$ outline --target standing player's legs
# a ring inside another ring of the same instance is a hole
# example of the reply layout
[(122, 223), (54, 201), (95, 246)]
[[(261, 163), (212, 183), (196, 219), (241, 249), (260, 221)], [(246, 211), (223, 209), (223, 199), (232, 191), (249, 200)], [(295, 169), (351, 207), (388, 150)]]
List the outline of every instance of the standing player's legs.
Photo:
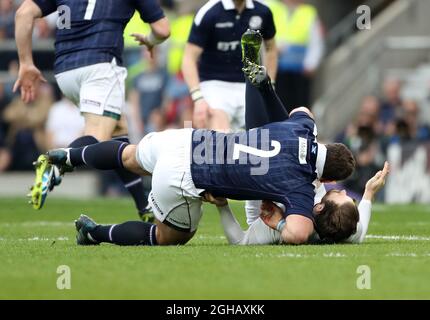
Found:
[(224, 111), (220, 109), (217, 109), (211, 108), (210, 112), (209, 127), (211, 129), (223, 132), (229, 132), (230, 130), (230, 118), (228, 114)]
[[(115, 60), (111, 63), (106, 63), (98, 64), (70, 71), (57, 75), (57, 80), (61, 89), (66, 96), (80, 105), (80, 109), (85, 119), (85, 124), (84, 135), (71, 143), (68, 147), (75, 148), (91, 145), (100, 141), (110, 140), (112, 138), (121, 142), (129, 143), (127, 123), (125, 117), (120, 115), (125, 102), (125, 81), (127, 74), (127, 69), (117, 66)], [(136, 207), (139, 213), (144, 213), (148, 203), (141, 177), (119, 167), (115, 171), (126, 188), (133, 197)]]
[(210, 107), (209, 129), (225, 132), (232, 130), (235, 131), (244, 128), (245, 123), (244, 119), (245, 99), (245, 83), (240, 83), (228, 82), (215, 80), (201, 81), (200, 88), (204, 98)]

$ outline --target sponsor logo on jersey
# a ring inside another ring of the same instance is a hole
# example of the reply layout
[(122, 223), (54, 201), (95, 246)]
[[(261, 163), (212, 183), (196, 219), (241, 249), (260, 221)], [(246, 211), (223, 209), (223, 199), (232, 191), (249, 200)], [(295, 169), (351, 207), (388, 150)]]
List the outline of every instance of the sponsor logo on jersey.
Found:
[(215, 28), (221, 28), (219, 29), (228, 28), (232, 28), (234, 27), (234, 23), (232, 22), (220, 22), (215, 24)]
[(218, 50), (226, 52), (227, 51), (234, 51), (238, 48), (240, 47), (240, 41), (233, 41), (231, 42), (218, 42), (217, 44), (217, 48)]
[(263, 20), (262, 19), (260, 16), (252, 16), (250, 19), (249, 23), (249, 27), (252, 29), (261, 29)]
[(306, 158), (307, 156), (307, 139), (300, 137), (299, 138), (299, 146), (298, 155), (299, 163), (302, 164), (307, 164)]

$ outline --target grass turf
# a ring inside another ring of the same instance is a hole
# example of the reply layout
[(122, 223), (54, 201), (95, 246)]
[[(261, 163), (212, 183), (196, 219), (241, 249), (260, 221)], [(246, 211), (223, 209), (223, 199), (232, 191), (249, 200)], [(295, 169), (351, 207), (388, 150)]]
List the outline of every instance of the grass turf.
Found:
[[(416, 205), (402, 206), (375, 206), (369, 233), (371, 237), (362, 245), (286, 246), (229, 246), (224, 238), (216, 209), (205, 207), (205, 213), (195, 237), (184, 247), (119, 247), (107, 244), (94, 247), (79, 247), (75, 244), (73, 220), (81, 213), (86, 213), (101, 223), (115, 223), (138, 218), (129, 199), (97, 199), (89, 201), (80, 201), (49, 199), (44, 209), (36, 213), (21, 199), (0, 199), (0, 299), (24, 298), (49, 299), (109, 299), (113, 298), (148, 299), (333, 299), (341, 298), (350, 299), (430, 299), (430, 207)], [(365, 264), (371, 269), (371, 290), (357, 290), (357, 267)], [(71, 267), (71, 290), (58, 290), (56, 284), (58, 276), (57, 269), (61, 264)], [(244, 222), (242, 205), (234, 202), (233, 207), (240, 220)]]

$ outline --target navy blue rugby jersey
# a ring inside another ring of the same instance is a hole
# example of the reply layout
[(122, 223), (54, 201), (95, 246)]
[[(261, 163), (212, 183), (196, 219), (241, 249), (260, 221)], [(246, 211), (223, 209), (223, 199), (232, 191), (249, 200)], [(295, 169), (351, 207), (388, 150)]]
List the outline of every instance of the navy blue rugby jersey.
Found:
[(249, 28), (261, 31), (262, 35), (265, 40), (272, 39), (275, 35), (276, 31), (272, 13), (269, 8), (261, 2), (256, 0), (247, 0), (245, 10), (240, 14), (236, 11), (233, 0), (210, 0), (197, 12), (189, 37), (188, 42), (203, 48), (203, 52), (198, 65), (199, 69), (199, 76), (202, 81), (209, 80), (218, 80), (230, 82), (245, 82), (242, 70), (241, 37), (244, 32)]
[[(33, 0), (41, 9), (44, 17), (58, 10), (60, 14), (59, 24), (56, 31), (55, 51), (56, 55), (55, 66), (55, 74), (85, 66), (106, 62), (111, 62), (115, 57), (118, 64), (122, 66), (122, 55), (124, 46), (123, 33), (126, 25), (134, 14), (135, 10), (139, 12), (143, 21), (147, 23), (154, 23), (165, 16), (157, 0)], [(67, 26), (65, 16), (70, 12), (70, 27)]]
[(313, 181), (317, 178), (316, 165), (318, 150), (318, 145), (316, 141), (316, 129), (314, 121), (304, 112), (296, 112), (288, 120), (269, 124), (262, 127), (239, 133), (226, 134), (204, 129), (193, 130), (191, 172), (195, 186), (210, 192), (215, 195), (238, 200), (269, 200), (282, 203), (286, 208), (286, 214), (301, 214), (313, 219), (314, 191)]

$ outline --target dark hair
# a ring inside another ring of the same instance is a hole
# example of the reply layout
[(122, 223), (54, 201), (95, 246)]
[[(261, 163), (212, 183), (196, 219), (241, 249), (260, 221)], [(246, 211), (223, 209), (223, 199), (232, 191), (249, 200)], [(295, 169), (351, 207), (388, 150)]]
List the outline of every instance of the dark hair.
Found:
[(338, 143), (326, 144), (327, 152), (326, 159), (321, 179), (332, 181), (338, 181), (347, 179), (353, 172), (355, 168), (356, 163), (354, 157), (352, 153), (344, 144)]
[(315, 215), (315, 228), (321, 240), (325, 243), (337, 243), (347, 239), (349, 237), (356, 232), (357, 224), (359, 220), (359, 214), (357, 206), (353, 202), (348, 202), (341, 205), (338, 205), (334, 202), (323, 198), (322, 203), (324, 203), (324, 208), (320, 213)]

